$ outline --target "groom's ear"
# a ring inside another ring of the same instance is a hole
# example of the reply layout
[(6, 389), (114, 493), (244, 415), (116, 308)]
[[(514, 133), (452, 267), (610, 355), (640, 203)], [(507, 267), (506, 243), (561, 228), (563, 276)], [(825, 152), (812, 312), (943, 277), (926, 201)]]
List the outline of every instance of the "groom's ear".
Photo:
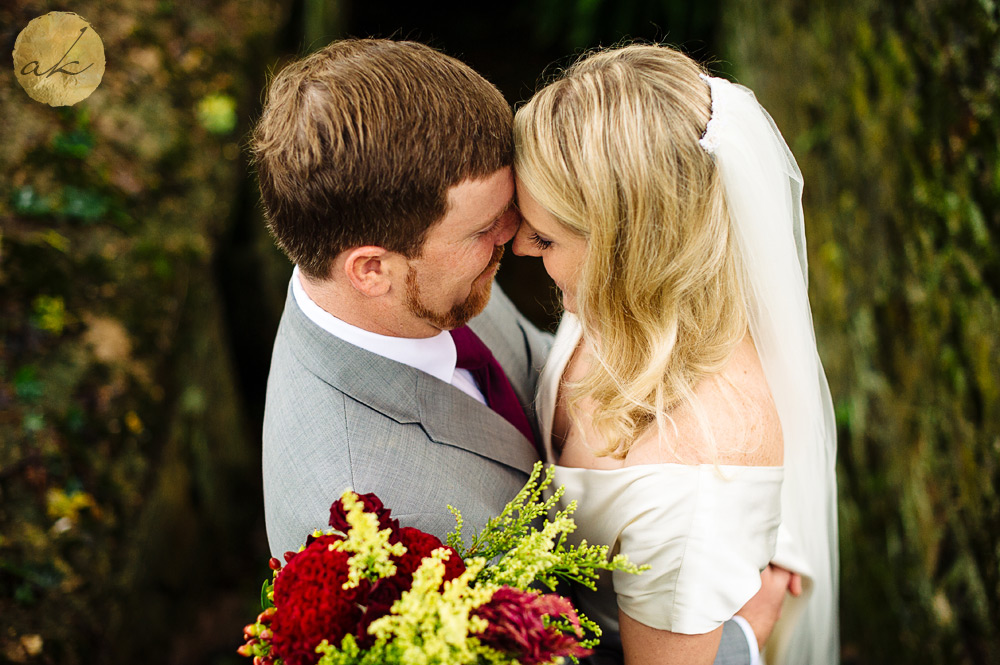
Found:
[(349, 250), (346, 254), (343, 266), (344, 273), (352, 287), (368, 297), (376, 297), (384, 295), (390, 290), (393, 264), (392, 257), (396, 255), (382, 247), (374, 246), (363, 246)]

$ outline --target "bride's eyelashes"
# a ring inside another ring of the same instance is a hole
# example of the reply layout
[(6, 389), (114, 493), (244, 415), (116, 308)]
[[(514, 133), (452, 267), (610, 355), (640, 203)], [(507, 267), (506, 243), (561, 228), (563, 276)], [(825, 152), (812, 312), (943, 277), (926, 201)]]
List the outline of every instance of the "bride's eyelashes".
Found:
[(545, 250), (549, 248), (553, 243), (552, 241), (544, 239), (536, 233), (532, 233), (529, 237), (529, 240), (540, 250)]

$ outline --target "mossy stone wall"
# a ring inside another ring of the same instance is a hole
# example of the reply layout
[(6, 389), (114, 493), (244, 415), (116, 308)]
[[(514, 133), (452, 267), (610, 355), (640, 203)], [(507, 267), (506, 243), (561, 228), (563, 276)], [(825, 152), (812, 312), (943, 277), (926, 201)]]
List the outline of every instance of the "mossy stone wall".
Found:
[[(78, 1), (71, 9), (87, 19), (103, 39), (108, 66), (102, 83), (90, 98), (71, 108), (54, 109), (31, 100), (16, 84), (10, 66), (0, 67), (0, 105), (4, 134), (0, 147), (0, 459), (0, 661), (42, 663), (225, 662), (239, 644), (241, 623), (255, 614), (254, 591), (267, 568), (261, 521), (259, 438), (239, 392), (232, 346), (242, 331), (231, 329), (219, 277), (220, 238), (229, 239), (237, 214), (254, 214), (235, 205), (248, 182), (241, 144), (262, 85), (265, 61), (286, 12), (280, 5), (241, 0), (203, 2)], [(10, 54), (16, 34), (33, 18), (65, 6), (16, 0), (0, 7), (0, 49)], [(266, 330), (276, 316), (261, 293), (256, 323)]]
[(752, 87), (782, 129), (804, 172), (812, 304), (822, 353), (836, 403), (839, 431), (842, 644), (844, 661), (852, 663), (1000, 663), (1000, 347), (1000, 16), (994, 2), (930, 0), (913, 3), (813, 3), (791, 0), (763, 3), (734, 0), (723, 3), (725, 56), (738, 80)]

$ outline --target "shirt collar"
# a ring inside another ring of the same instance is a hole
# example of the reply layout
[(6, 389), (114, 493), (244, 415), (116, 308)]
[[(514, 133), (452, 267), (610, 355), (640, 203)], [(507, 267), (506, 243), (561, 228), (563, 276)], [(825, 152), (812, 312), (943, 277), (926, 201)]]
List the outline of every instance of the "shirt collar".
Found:
[(295, 302), (306, 316), (320, 328), (344, 341), (381, 356), (422, 371), (450, 384), (456, 368), (457, 354), (455, 344), (450, 334), (444, 331), (431, 338), (410, 338), (386, 336), (363, 329), (341, 320), (324, 310), (309, 297), (301, 283), (300, 271), (296, 265), (291, 280)]

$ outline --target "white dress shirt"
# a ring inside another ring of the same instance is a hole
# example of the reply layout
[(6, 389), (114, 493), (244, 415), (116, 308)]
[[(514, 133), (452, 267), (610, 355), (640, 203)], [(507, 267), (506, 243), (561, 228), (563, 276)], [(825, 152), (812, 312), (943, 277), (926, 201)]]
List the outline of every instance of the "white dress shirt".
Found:
[(347, 323), (324, 310), (311, 299), (302, 286), (300, 272), (296, 265), (291, 279), (292, 291), (296, 304), (309, 319), (323, 330), (340, 339), (370, 352), (425, 372), (465, 392), (481, 403), (487, 404), (470, 371), (456, 367), (457, 351), (452, 337), (446, 330), (430, 338), (410, 338), (386, 336), (369, 331)]

